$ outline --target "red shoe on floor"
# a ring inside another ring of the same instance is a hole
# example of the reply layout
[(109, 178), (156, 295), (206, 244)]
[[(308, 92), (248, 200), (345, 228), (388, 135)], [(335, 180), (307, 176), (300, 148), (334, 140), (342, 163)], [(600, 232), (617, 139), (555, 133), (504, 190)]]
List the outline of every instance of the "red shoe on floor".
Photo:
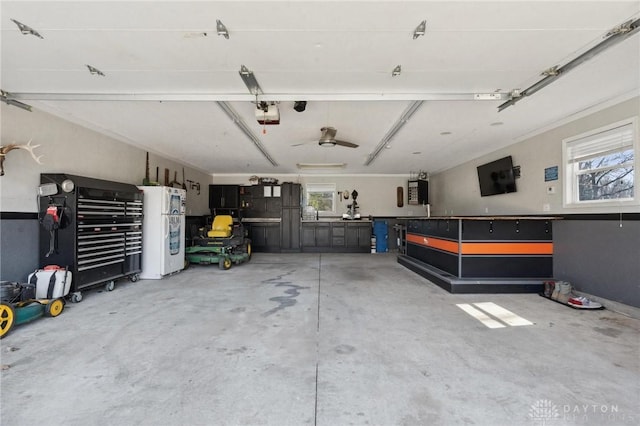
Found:
[(585, 297), (579, 296), (581, 297), (572, 297), (568, 299), (567, 304), (573, 307), (583, 309), (598, 309), (603, 307), (600, 303), (594, 302), (589, 299)]

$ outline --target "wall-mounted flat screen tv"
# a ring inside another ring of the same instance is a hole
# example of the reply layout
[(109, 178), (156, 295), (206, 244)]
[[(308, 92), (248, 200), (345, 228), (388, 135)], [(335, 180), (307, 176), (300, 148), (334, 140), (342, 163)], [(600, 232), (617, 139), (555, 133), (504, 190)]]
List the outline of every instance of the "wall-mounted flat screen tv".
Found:
[(508, 156), (477, 167), (481, 196), (488, 196), (507, 193), (516, 192), (516, 186), (512, 158), (511, 156)]

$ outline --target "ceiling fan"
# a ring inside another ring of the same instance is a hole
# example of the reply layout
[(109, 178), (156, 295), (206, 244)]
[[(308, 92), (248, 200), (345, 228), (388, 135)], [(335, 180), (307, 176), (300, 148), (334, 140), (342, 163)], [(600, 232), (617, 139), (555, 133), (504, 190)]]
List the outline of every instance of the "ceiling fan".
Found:
[(321, 130), (322, 134), (318, 142), (319, 145), (323, 147), (332, 147), (337, 145), (346, 147), (351, 148), (356, 148), (360, 145), (354, 143), (345, 141), (337, 140), (335, 138), (337, 131), (334, 127), (322, 127)]
[[(320, 138), (317, 142), (319, 146), (326, 147), (332, 147), (337, 145), (346, 147), (351, 148), (356, 148), (360, 145), (350, 142), (338, 140), (334, 139), (337, 131), (334, 127), (322, 127), (321, 129), (322, 133)], [(302, 146), (312, 142), (297, 143), (290, 145), (293, 147)]]

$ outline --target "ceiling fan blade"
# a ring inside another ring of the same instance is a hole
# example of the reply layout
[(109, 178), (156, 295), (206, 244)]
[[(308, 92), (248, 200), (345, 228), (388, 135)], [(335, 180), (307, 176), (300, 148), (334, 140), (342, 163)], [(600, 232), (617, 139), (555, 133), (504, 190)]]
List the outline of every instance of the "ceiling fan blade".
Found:
[(334, 140), (335, 144), (338, 145), (351, 148), (356, 148), (360, 145), (350, 142), (338, 140)]
[(297, 147), (312, 144), (318, 142), (315, 140), (310, 140), (308, 141), (307, 141), (295, 143), (290, 144), (291, 147)]

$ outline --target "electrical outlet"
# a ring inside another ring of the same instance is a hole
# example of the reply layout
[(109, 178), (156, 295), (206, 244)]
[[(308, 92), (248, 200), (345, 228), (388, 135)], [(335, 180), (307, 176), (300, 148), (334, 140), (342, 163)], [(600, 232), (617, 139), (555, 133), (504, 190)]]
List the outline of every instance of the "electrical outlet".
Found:
[(487, 207), (485, 207), (485, 213), (489, 213), (489, 208)]
[(548, 203), (544, 203), (543, 206), (543, 211), (545, 212), (549, 212), (550, 210), (550, 204)]

